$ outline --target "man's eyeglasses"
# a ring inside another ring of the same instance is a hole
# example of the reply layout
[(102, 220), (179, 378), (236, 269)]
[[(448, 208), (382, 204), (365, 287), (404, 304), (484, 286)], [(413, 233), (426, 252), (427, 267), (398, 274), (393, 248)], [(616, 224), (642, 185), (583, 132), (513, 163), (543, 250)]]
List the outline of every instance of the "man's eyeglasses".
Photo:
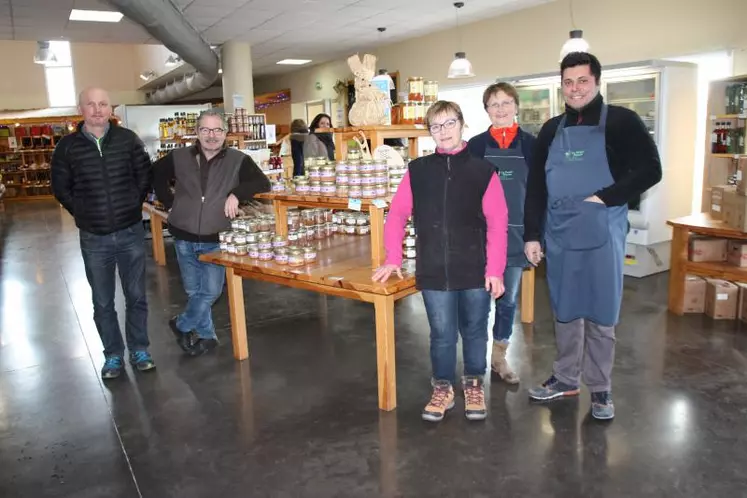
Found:
[(221, 135), (225, 133), (225, 129), (221, 128), (212, 128), (200, 127), (198, 130), (199, 133), (205, 135), (213, 134), (216, 135)]
[(490, 109), (497, 110), (495, 109), (505, 108), (509, 108), (516, 103), (512, 100), (508, 100), (498, 103), (500, 102), (495, 102), (487, 106)]
[(438, 133), (443, 129), (449, 130), (454, 129), (458, 121), (457, 119), (450, 119), (441, 124), (433, 124), (429, 126), (429, 129), (432, 134)]

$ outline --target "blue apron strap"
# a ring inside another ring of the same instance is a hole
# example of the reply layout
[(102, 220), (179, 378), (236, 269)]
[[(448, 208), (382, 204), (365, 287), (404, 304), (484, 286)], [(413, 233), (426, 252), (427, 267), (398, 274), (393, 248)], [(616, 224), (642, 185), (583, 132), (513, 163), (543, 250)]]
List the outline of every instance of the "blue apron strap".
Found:
[(567, 115), (564, 113), (559, 124), (555, 134), (555, 139), (559, 139), (559, 144), (562, 150), (567, 150), (568, 146), (565, 142), (569, 142), (567, 135), (565, 133), (565, 129), (566, 119)]

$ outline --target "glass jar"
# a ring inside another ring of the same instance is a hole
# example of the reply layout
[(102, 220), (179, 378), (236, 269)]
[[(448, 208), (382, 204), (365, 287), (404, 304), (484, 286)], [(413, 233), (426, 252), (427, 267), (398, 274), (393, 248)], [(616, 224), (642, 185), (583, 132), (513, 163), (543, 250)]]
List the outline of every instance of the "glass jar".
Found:
[(246, 239), (246, 243), (249, 244), (253, 243), (257, 243), (257, 233), (251, 232), (245, 232)]
[(337, 185), (336, 190), (336, 196), (339, 197), (344, 198), (349, 196), (349, 186), (345, 185)]
[(356, 226), (356, 234), (359, 235), (368, 235), (370, 232), (370, 226), (368, 225), (363, 225), (359, 226)]
[(247, 251), (248, 249), (246, 244), (236, 244), (235, 247), (235, 254), (238, 256), (245, 256), (247, 255)]
[(273, 180), (271, 183), (271, 192), (276, 194), (285, 193), (286, 189), (285, 183), (281, 180)]
[(344, 174), (337, 174), (336, 179), (336, 183), (338, 186), (341, 185), (349, 185), (349, 177), (347, 173), (342, 173)]
[(306, 243), (307, 235), (307, 228), (302, 226), (299, 230), (297, 240), (291, 245), (297, 246), (302, 245)]
[(307, 227), (312, 226), (316, 224), (315, 219), (315, 214), (314, 209), (307, 209), (303, 211), (302, 212), (302, 217), (303, 225)]
[(288, 242), (284, 237), (280, 235), (276, 235), (273, 239), (273, 243), (272, 244), (275, 249), (288, 246)]
[(405, 248), (404, 253), (404, 257), (408, 259), (415, 259), (416, 257), (417, 252), (415, 247), (413, 246), (414, 247), (409, 247)]
[(330, 182), (322, 182), (321, 187), (321, 195), (330, 197), (334, 197), (336, 194), (336, 185), (334, 181)]
[(316, 226), (315, 225), (314, 231), (316, 240), (322, 240), (326, 238), (326, 224), (320, 224)]
[(360, 160), (349, 160), (348, 163), (348, 173), (352, 174), (357, 173), (359, 172), (360, 166)]
[(221, 241), (219, 244), (220, 252), (223, 253), (227, 253), (228, 251), (228, 243)]
[(324, 209), (313, 209), (314, 213), (315, 225), (323, 224), (325, 221), (325, 216)]
[(382, 197), (386, 197), (388, 193), (388, 190), (386, 182), (382, 182), (384, 183), (379, 183), (375, 185), (376, 195), (376, 197), (380, 198)]
[(407, 234), (404, 240), (404, 247), (415, 247), (416, 243), (416, 239), (415, 236)]
[(362, 161), (358, 171), (361, 173), (371, 173), (375, 171), (375, 166), (372, 160), (367, 159)]
[(347, 155), (347, 159), (348, 161), (355, 160), (360, 160), (361, 156), (360, 151), (359, 149), (349, 149)]
[(230, 224), (231, 228), (233, 231), (237, 231), (241, 230), (241, 220), (237, 218), (236, 218), (232, 220), (231, 220)]
[(362, 194), (362, 190), (360, 185), (356, 186), (352, 185), (349, 188), (348, 198), (361, 198)]
[(226, 242), (227, 238), (227, 236), (232, 232), (226, 231), (223, 231), (219, 232), (219, 242)]
[(415, 227), (413, 222), (409, 222), (406, 224), (405, 231), (406, 235), (409, 235), (414, 237), (416, 234)]
[(376, 183), (375, 180), (375, 175), (372, 173), (363, 173), (359, 175), (360, 177), (361, 182), (360, 183), (362, 186), (373, 185)]
[(259, 255), (258, 259), (262, 261), (269, 261), (273, 260), (274, 256), (274, 252), (272, 248), (268, 248), (264, 249), (260, 248), (259, 251)]
[(438, 98), (438, 81), (430, 80), (424, 82), (424, 102), (431, 104), (437, 102)]
[(291, 245), (298, 240), (299, 236), (298, 231), (289, 231), (288, 234), (288, 241), (289, 245)]
[(361, 187), (361, 198), (366, 199), (374, 199), (376, 196), (376, 189), (375, 185), (365, 185)]
[(406, 174), (407, 170), (406, 166), (401, 168), (395, 168), (390, 170), (389, 173), (389, 177), (402, 177)]
[(364, 213), (358, 213), (356, 216), (356, 226), (361, 226), (370, 224), (369, 223), (369, 215), (368, 215)]
[(324, 211), (323, 209), (324, 218), (324, 222), (326, 223), (330, 223), (334, 222), (334, 214), (333, 210), (329, 209), (325, 209)]
[(303, 241), (306, 245), (316, 239), (316, 226), (310, 226), (306, 228), (306, 237), (304, 241)]
[(386, 161), (384, 160), (378, 160), (374, 162), (374, 171), (378, 173), (386, 173), (388, 170), (388, 165)]
[(346, 161), (337, 161), (335, 170), (337, 174), (343, 173), (347, 173), (348, 171), (348, 165)]
[(257, 243), (260, 250), (268, 249), (272, 249), (272, 240), (270, 232), (259, 232), (257, 239)]
[(317, 165), (313, 165), (315, 166), (310, 166), (307, 170), (308, 177), (312, 182), (315, 181), (320, 181), (321, 177), (321, 166)]
[(315, 160), (315, 166), (321, 167), (326, 165), (327, 163), (328, 162), (326, 157), (317, 157)]
[(233, 241), (235, 244), (242, 245), (246, 244), (247, 242), (246, 232), (240, 231), (238, 231), (234, 233), (233, 237)]
[(361, 175), (356, 173), (357, 174), (350, 174), (349, 176), (349, 180), (348, 182), (350, 186), (360, 186), (362, 183), (362, 177)]
[(325, 224), (325, 228), (327, 237), (330, 237), (334, 235), (337, 231), (337, 225), (334, 223), (330, 222)]
[(283, 247), (279, 247), (274, 250), (274, 259), (277, 264), (285, 265), (288, 264), (289, 252), (287, 248)]
[(332, 217), (332, 222), (338, 224), (339, 224), (343, 223), (344, 218), (341, 212), (333, 212)]
[(258, 219), (257, 231), (261, 233), (262, 232), (268, 232), (272, 230), (274, 228), (270, 218), (263, 216), (262, 217)]
[(310, 183), (308, 179), (304, 177), (299, 177), (294, 179), (295, 193), (302, 195), (308, 194), (310, 191)]
[(348, 212), (344, 218), (344, 224), (348, 226), (355, 226), (357, 223), (357, 218), (356, 213), (352, 212)]
[(416, 101), (420, 102), (424, 100), (424, 81), (422, 77), (409, 77), (408, 80), (408, 101)]
[(421, 125), (425, 123), (425, 118), (426, 108), (424, 103), (420, 102), (416, 102), (414, 110), (414, 123), (412, 124), (417, 124)]
[(312, 247), (306, 247), (303, 249), (304, 259), (306, 263), (313, 263), (317, 261), (317, 252), (316, 248)]
[(308, 157), (304, 158), (304, 167), (305, 171), (308, 171), (308, 168), (312, 166), (315, 166), (316, 162), (315, 163), (315, 158), (311, 157)]
[(288, 251), (288, 265), (294, 267), (299, 267), (305, 265), (305, 257), (303, 249), (299, 248), (293, 248)]
[(335, 182), (335, 166), (328, 164), (321, 168), (320, 178), (321, 182)]
[(236, 249), (235, 244), (231, 242), (232, 243), (227, 243), (227, 253), (233, 255), (237, 254), (236, 253)]
[(374, 182), (375, 184), (388, 183), (388, 175), (385, 173), (377, 173), (374, 178)]
[(229, 244), (233, 243), (233, 237), (234, 233), (232, 232), (228, 232), (224, 234), (225, 242)]
[(415, 102), (409, 101), (403, 104), (403, 124), (408, 125), (415, 125)]
[(247, 247), (247, 253), (250, 258), (254, 259), (258, 259), (259, 257), (259, 248), (258, 244), (254, 243), (256, 244), (248, 244)]
[(310, 195), (320, 195), (321, 193), (321, 182), (313, 181), (311, 182), (310, 183)]
[(344, 228), (344, 233), (347, 235), (355, 235), (356, 233), (356, 226), (345, 225)]

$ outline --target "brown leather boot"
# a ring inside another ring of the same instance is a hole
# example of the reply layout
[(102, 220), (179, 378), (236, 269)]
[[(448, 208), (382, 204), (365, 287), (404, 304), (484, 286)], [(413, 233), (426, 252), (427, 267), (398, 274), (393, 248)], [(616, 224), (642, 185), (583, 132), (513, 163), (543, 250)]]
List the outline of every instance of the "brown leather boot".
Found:
[(491, 369), (498, 374), (505, 383), (512, 384), (518, 384), (520, 380), (518, 375), (511, 369), (506, 359), (506, 352), (508, 347), (508, 343), (502, 343), (494, 341), (493, 345), (491, 361)]

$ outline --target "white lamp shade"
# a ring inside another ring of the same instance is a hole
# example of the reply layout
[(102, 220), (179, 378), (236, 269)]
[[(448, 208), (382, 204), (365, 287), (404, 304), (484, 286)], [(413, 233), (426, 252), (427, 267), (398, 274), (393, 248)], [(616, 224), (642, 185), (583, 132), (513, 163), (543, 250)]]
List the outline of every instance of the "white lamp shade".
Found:
[(33, 59), (34, 63), (41, 64), (54, 63), (58, 61), (55, 55), (51, 50), (49, 46), (49, 42), (37, 42), (38, 47)]
[(448, 70), (447, 77), (449, 79), (453, 79), (470, 78), (475, 76), (473, 70), (472, 65), (466, 57), (465, 52), (457, 52)]
[(561, 62), (565, 56), (573, 52), (590, 52), (590, 45), (582, 36), (582, 30), (575, 30), (570, 32), (570, 37), (564, 44), (561, 49), (559, 57), (559, 62)]

